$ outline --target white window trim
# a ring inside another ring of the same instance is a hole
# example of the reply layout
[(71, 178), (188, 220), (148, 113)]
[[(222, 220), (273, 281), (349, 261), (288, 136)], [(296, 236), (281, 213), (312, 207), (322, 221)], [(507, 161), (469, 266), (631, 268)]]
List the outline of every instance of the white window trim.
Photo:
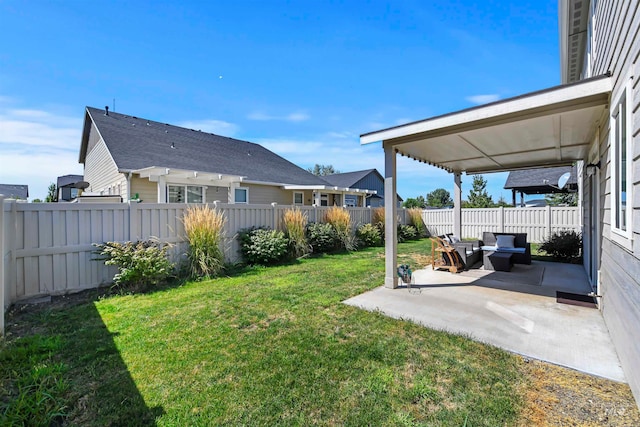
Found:
[[(304, 204), (304, 192), (293, 191), (293, 205), (296, 206), (303, 206)], [(301, 195), (302, 197), (302, 202), (300, 203), (296, 203), (296, 195)]]
[[(616, 97), (616, 101), (612, 103), (613, 109), (611, 110), (610, 123), (611, 181), (611, 222), (610, 227), (611, 231), (610, 236), (611, 240), (632, 251), (632, 234), (633, 226), (632, 222), (633, 204), (633, 197), (632, 193), (633, 185), (632, 175), (633, 169), (632, 117), (631, 105), (632, 97), (632, 78), (629, 76), (626, 80), (627, 83), (622, 87)], [(616, 218), (618, 207), (618, 199), (619, 195), (618, 183), (616, 178), (618, 173), (617, 142), (617, 126), (618, 122), (616, 116), (622, 102), (625, 102), (626, 124), (625, 128), (626, 136), (626, 157), (627, 161), (626, 178), (627, 185), (626, 194), (627, 205), (625, 214), (626, 230), (623, 230), (616, 227)]]
[[(234, 190), (234, 203), (237, 204), (249, 204), (249, 188), (247, 187), (235, 187)], [(237, 191), (238, 190), (244, 190), (246, 193), (246, 202), (238, 202), (236, 198), (235, 197), (235, 191)]]
[(169, 202), (169, 187), (181, 187), (184, 189), (184, 193), (185, 199), (183, 203), (188, 204), (188, 192), (187, 187), (200, 187), (202, 190), (202, 204), (206, 204), (206, 194), (207, 186), (200, 185), (188, 184), (175, 183), (167, 182), (165, 186), (165, 199), (166, 203), (181, 203), (179, 202)]

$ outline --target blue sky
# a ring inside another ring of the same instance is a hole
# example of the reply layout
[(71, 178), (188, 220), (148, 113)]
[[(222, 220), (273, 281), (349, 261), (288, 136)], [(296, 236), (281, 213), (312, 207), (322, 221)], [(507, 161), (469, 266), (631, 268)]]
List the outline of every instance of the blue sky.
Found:
[[(328, 163), (344, 172), (375, 167), (383, 173), (383, 154), (381, 144), (359, 145), (360, 134), (560, 84), (557, 24), (557, 0), (515, 1), (256, 1), (153, 1), (5, 1), (0, 2), (0, 183), (29, 184), (31, 198), (45, 198), (47, 185), (59, 175), (83, 172), (77, 160), (85, 105), (102, 108), (107, 105), (119, 112), (259, 143), (302, 167)], [(437, 169), (398, 157), (398, 191), (403, 198), (420, 196), (441, 187), (453, 193), (453, 177)], [(510, 192), (502, 189), (507, 174), (484, 175), (495, 201), (502, 195), (510, 201)], [(463, 199), (468, 195), (472, 178), (463, 176)]]

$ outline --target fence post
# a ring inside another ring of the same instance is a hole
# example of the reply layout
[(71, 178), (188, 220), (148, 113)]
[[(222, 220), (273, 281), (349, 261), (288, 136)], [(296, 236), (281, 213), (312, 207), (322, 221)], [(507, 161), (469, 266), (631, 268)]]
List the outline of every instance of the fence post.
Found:
[(5, 332), (5, 296), (6, 290), (4, 258), (5, 260), (4, 233), (4, 197), (0, 194), (0, 308), (1, 312), (0, 321), (0, 336), (4, 336)]
[(547, 234), (546, 238), (550, 238), (552, 234), (552, 221), (551, 206), (546, 206), (547, 214), (545, 220), (546, 222)]
[(137, 211), (136, 206), (137, 202), (128, 201), (129, 209), (129, 241), (133, 242), (138, 240), (137, 236), (138, 232), (137, 227)]
[(275, 202), (273, 202), (271, 203), (272, 209), (272, 218), (273, 224), (272, 228), (273, 230), (277, 230), (278, 228), (278, 214), (277, 205), (279, 205)]
[(499, 210), (499, 228), (500, 232), (504, 233), (505, 231), (504, 211), (504, 207), (500, 205)]

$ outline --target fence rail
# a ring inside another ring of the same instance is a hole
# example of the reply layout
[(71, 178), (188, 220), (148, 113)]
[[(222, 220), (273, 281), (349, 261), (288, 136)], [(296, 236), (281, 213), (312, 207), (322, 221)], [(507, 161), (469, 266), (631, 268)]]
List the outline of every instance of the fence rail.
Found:
[[(579, 207), (546, 207), (537, 208), (508, 208), (462, 209), (462, 238), (481, 238), (484, 231), (502, 232), (527, 233), (529, 242), (539, 243), (543, 241), (554, 233), (563, 230), (573, 230), (581, 233), (580, 212)], [(453, 209), (443, 209), (439, 210), (424, 210), (422, 216), (423, 220), (431, 234), (439, 235), (453, 232)]]
[[(98, 204), (22, 203), (0, 198), (0, 308), (6, 308), (16, 301), (41, 295), (60, 294), (97, 287), (112, 281), (116, 268), (94, 260), (94, 244), (109, 241), (145, 240), (152, 237), (173, 244), (172, 255), (175, 259), (185, 252), (186, 244), (182, 219), (186, 204)], [(574, 208), (545, 208), (501, 209), (463, 209), (463, 237), (476, 237), (483, 231), (501, 231), (528, 232), (531, 241), (539, 241), (557, 229), (578, 229), (578, 209)], [(257, 226), (278, 228), (283, 214), (291, 206), (224, 204), (215, 203), (216, 208), (223, 210), (227, 219), (224, 235), (224, 251), (228, 262), (237, 260), (239, 247), (236, 234), (242, 229)], [(423, 211), (423, 219), (432, 235), (452, 231), (453, 210)], [(371, 222), (372, 208), (347, 208), (355, 225)], [(310, 222), (321, 222), (328, 207), (299, 207), (307, 216)], [(406, 211), (400, 208), (398, 217), (401, 223), (406, 223)], [(0, 334), (3, 330), (4, 316), (0, 316)]]

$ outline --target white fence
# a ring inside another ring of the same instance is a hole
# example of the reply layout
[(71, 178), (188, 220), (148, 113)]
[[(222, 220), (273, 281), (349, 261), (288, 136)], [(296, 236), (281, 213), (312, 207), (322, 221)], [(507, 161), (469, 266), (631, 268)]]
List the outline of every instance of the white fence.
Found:
[[(174, 245), (173, 256), (177, 258), (185, 251), (185, 239), (181, 219), (186, 206), (182, 204), (102, 204), (22, 203), (0, 198), (0, 310), (17, 301), (41, 295), (61, 294), (96, 287), (110, 282), (116, 272), (115, 267), (106, 267), (103, 262), (95, 261), (94, 244), (109, 241), (135, 241), (154, 237)], [(539, 241), (557, 229), (578, 229), (578, 208), (544, 208), (500, 209), (473, 209), (463, 210), (463, 237), (478, 237), (482, 231), (501, 231), (528, 232), (531, 241)], [(283, 212), (291, 206), (265, 205), (215, 204), (224, 211), (227, 219), (225, 233), (224, 250), (228, 261), (238, 260), (238, 243), (236, 237), (239, 230), (253, 226), (279, 227)], [(432, 235), (452, 231), (453, 210), (433, 210), (422, 213), (425, 223)], [(372, 208), (348, 208), (354, 224), (371, 223)], [(327, 207), (300, 207), (307, 215), (310, 222), (321, 222)], [(399, 221), (406, 224), (406, 211), (399, 209)], [(0, 316), (0, 335), (3, 330), (4, 316)]]
[[(462, 238), (481, 238), (484, 231), (502, 232), (527, 233), (528, 241), (538, 243), (543, 241), (554, 233), (563, 230), (573, 230), (581, 233), (580, 218), (580, 209), (576, 207), (546, 207), (537, 208), (510, 208), (462, 209)], [(422, 216), (427, 228), (431, 234), (438, 235), (453, 232), (453, 209), (443, 209), (439, 210), (424, 210)]]

